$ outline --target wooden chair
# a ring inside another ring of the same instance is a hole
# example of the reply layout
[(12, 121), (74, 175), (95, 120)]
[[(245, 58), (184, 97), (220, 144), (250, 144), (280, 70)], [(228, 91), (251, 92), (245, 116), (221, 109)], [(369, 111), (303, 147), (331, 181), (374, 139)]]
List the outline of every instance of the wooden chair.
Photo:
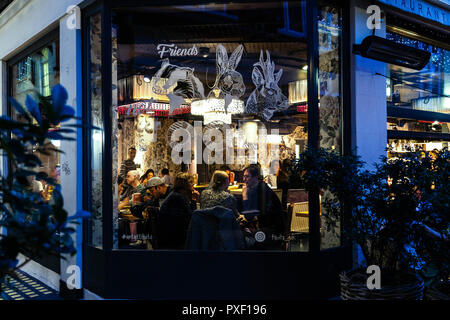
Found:
[(290, 232), (305, 233), (309, 233), (309, 219), (308, 206), (308, 202), (306, 201), (307, 202), (303, 202), (295, 203), (291, 204), (292, 209), (291, 211), (291, 215)]

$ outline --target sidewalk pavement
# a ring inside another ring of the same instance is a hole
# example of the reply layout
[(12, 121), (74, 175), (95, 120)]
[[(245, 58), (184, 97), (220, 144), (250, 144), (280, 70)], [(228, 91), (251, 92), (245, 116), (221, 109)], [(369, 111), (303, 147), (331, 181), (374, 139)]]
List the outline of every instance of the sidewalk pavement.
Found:
[(6, 275), (4, 282), (1, 284), (2, 288), (2, 292), (0, 296), (0, 300), (62, 300), (59, 296), (58, 292), (49, 287), (38, 280), (30, 276), (22, 271), (18, 270), (19, 271), (15, 271), (14, 276)]

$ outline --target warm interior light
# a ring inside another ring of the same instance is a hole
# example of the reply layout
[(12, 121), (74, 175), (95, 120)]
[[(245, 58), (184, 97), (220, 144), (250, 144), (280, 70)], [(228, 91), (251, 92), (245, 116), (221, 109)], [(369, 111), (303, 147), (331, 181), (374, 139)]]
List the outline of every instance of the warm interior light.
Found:
[(305, 71), (308, 69), (308, 65), (304, 65), (302, 68), (302, 70), (306, 70)]
[(232, 117), (230, 113), (225, 113), (213, 112), (209, 112), (211, 113), (206, 113), (204, 116), (204, 124), (206, 125), (215, 122), (222, 122), (226, 124), (231, 124), (232, 122)]
[(282, 140), (282, 139), (280, 135), (274, 135), (270, 134), (268, 135), (267, 136), (267, 140), (266, 138), (267, 143), (272, 144), (281, 144)]
[(151, 79), (149, 77), (145, 76), (144, 76), (143, 80), (145, 81), (143, 82), (150, 83), (151, 81)]
[(243, 128), (245, 136), (247, 143), (257, 143), (258, 141), (258, 126), (257, 122), (252, 121), (248, 121), (243, 124)]
[(191, 105), (191, 113), (194, 115), (205, 115), (206, 113), (213, 112), (236, 114), (243, 113), (244, 111), (244, 102), (240, 100), (236, 99), (232, 99), (225, 112), (225, 100), (216, 98), (210, 98), (194, 101)]

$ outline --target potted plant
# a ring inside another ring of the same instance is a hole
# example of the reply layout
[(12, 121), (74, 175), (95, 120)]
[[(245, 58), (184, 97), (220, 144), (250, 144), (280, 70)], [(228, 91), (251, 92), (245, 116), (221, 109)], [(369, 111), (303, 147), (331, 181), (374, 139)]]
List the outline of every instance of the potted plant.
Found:
[[(444, 192), (444, 188), (448, 185), (448, 180), (437, 178), (437, 168), (444, 160), (435, 161), (429, 154), (421, 152), (406, 153), (404, 158), (390, 159), (384, 157), (371, 171), (363, 169), (364, 164), (356, 155), (341, 155), (333, 151), (308, 149), (295, 161), (291, 171), (292, 181), (301, 180), (309, 191), (320, 190), (332, 195), (322, 198), (322, 215), (327, 216), (326, 223), (335, 223), (342, 218), (344, 225), (344, 236), (347, 241), (359, 246), (363, 254), (366, 266), (378, 266), (381, 271), (381, 289), (370, 290), (367, 285), (368, 275), (365, 268), (358, 268), (341, 274), (341, 295), (343, 299), (422, 299), (424, 283), (418, 272), (426, 259), (430, 260), (435, 251), (426, 250), (430, 245), (430, 241), (423, 229), (429, 225), (429, 211), (440, 212), (443, 205), (436, 192)], [(433, 224), (438, 233), (448, 233), (448, 221), (440, 221)], [(436, 156), (448, 158), (448, 152), (444, 151)], [(441, 214), (448, 214), (448, 209)]]

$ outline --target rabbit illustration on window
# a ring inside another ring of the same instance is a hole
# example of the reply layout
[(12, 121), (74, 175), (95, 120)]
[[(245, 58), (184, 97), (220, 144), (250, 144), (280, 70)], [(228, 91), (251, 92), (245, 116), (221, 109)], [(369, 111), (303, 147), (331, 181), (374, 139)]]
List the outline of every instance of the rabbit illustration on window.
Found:
[[(194, 68), (182, 67), (171, 64), (170, 63), (168, 58), (163, 60), (161, 67), (155, 75), (152, 89), (155, 94), (166, 95), (169, 97), (170, 103), (170, 113), (181, 106), (181, 104), (185, 103), (185, 99), (204, 99), (204, 88), (202, 83), (194, 74)], [(171, 92), (168, 90), (174, 86), (175, 86)], [(162, 79), (166, 79), (165, 84)]]
[(225, 99), (225, 110), (233, 99), (239, 99), (245, 92), (245, 87), (242, 75), (236, 71), (236, 69), (241, 59), (243, 52), (243, 46), (239, 45), (234, 51), (228, 59), (227, 49), (220, 43), (216, 48), (216, 79), (213, 87), (208, 96), (208, 98), (214, 98)]
[(261, 50), (259, 62), (255, 63), (252, 75), (252, 80), (256, 88), (251, 94), (246, 102), (245, 113), (256, 114), (266, 121), (272, 118), (273, 114), (277, 111), (280, 111), (288, 108), (289, 106), (288, 98), (283, 94), (278, 84), (278, 83), (281, 78), (283, 70), (281, 69), (275, 74), (275, 63), (270, 61), (270, 53), (266, 50), (267, 60), (264, 62), (263, 51)]

